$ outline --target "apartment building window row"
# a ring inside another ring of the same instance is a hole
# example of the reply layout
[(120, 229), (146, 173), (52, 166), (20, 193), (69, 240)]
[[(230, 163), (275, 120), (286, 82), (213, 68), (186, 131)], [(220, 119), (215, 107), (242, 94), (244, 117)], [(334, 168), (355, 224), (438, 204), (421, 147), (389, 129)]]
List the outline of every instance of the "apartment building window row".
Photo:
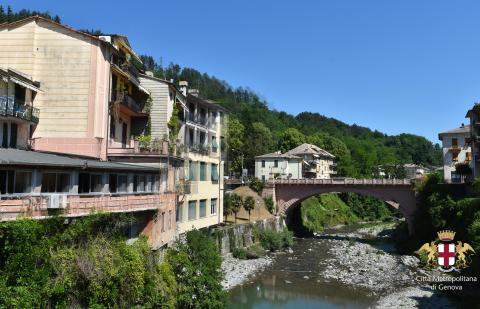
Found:
[[(209, 215), (215, 215), (217, 212), (218, 202), (218, 198), (211, 198), (209, 204), (207, 199), (193, 200), (188, 202), (188, 221), (190, 221), (207, 217), (207, 205), (210, 205)], [(182, 216), (182, 205), (177, 205), (176, 210), (176, 222), (181, 222), (183, 217)], [(198, 210), (196, 209), (198, 204)]]
[[(211, 181), (218, 184), (219, 178), (219, 165), (217, 164), (204, 162), (202, 161), (196, 162), (191, 160), (189, 163), (188, 179), (194, 181), (198, 180), (201, 181)], [(208, 176), (208, 170), (210, 174), (208, 178)], [(210, 170), (208, 167), (210, 164)], [(197, 172), (197, 168), (199, 169)]]
[[(78, 194), (84, 194), (105, 192), (116, 193), (125, 193), (129, 192), (129, 174), (117, 174), (113, 173), (107, 174), (91, 172), (80, 172), (75, 183), (78, 183)], [(29, 170), (0, 170), (0, 194), (31, 193), (34, 187), (33, 178), (33, 171)], [(42, 193), (67, 193), (71, 191), (72, 185), (73, 174), (68, 172), (56, 171), (44, 171), (37, 174), (39, 190)], [(149, 174), (134, 174), (132, 192), (160, 192), (160, 179), (159, 175)]]
[(210, 204), (210, 214), (212, 215), (217, 213), (217, 201), (216, 197), (214, 200), (212, 197)]
[(32, 173), (28, 171), (0, 170), (0, 193), (2, 194), (23, 193), (27, 193), (31, 192), (31, 187)]

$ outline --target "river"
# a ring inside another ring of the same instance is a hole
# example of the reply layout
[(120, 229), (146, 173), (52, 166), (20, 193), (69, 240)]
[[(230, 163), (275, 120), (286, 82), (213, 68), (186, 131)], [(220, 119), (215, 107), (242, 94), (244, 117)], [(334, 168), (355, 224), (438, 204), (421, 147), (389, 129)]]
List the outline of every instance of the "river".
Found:
[[(253, 308), (257, 309), (278, 308), (293, 308), (297, 309), (318, 308), (368, 308), (376, 306), (381, 296), (414, 285), (413, 281), (416, 273), (415, 258), (396, 254), (392, 241), (387, 237), (371, 237), (348, 228), (325, 231), (322, 236), (295, 240), (292, 251), (276, 253), (274, 262), (245, 283), (230, 290), (230, 308)], [(426, 289), (415, 287), (407, 297), (427, 297), (433, 308), (447, 308), (451, 307), (447, 299), (435, 295)], [(385, 307), (395, 307), (397, 299), (395, 295), (392, 299), (384, 302)], [(408, 299), (403, 304), (409, 307)]]

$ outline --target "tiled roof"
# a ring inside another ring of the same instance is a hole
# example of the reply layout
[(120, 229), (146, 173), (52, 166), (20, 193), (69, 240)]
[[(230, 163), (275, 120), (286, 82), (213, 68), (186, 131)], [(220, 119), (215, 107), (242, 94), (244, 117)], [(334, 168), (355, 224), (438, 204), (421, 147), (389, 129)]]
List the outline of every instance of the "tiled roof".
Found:
[(305, 143), (301, 145), (285, 153), (285, 154), (296, 155), (300, 155), (309, 154), (322, 156), (331, 158), (335, 158), (335, 156), (328, 152), (312, 144)]

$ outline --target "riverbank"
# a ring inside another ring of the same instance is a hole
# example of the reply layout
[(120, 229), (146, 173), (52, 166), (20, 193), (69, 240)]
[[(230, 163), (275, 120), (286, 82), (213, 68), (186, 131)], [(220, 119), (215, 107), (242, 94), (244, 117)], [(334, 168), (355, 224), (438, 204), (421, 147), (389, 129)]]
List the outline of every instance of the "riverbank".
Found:
[(224, 289), (229, 290), (239, 285), (243, 284), (252, 276), (256, 273), (264, 269), (273, 263), (273, 257), (267, 256), (262, 257), (255, 259), (251, 259), (243, 260), (234, 258), (232, 254), (228, 254), (222, 257), (222, 270), (225, 275), (222, 285)]
[(336, 232), (317, 236), (329, 244), (327, 252), (331, 257), (321, 262), (326, 267), (322, 277), (328, 280), (335, 280), (352, 287), (365, 289), (374, 297), (378, 299), (374, 306), (380, 308), (397, 308), (401, 306), (409, 308), (451, 308), (452, 304), (447, 298), (431, 291), (428, 285), (419, 283), (415, 278), (420, 275), (433, 275), (436, 271), (427, 271), (418, 268), (420, 260), (414, 256), (408, 255), (399, 255), (394, 252), (393, 244), (380, 241), (384, 239), (390, 239), (394, 224), (378, 224), (360, 228), (353, 232), (346, 233)]

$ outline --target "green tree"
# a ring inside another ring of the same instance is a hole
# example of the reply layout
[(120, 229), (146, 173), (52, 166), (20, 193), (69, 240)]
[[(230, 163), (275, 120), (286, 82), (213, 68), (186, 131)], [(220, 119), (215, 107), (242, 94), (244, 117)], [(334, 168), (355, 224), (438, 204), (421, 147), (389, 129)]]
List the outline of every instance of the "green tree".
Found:
[(234, 117), (230, 117), (228, 121), (227, 141), (228, 143), (228, 152), (230, 164), (230, 172), (240, 171), (244, 154), (243, 152), (244, 140), (245, 129), (244, 125), (240, 121), (240, 120)]
[(186, 233), (185, 242), (178, 241), (167, 251), (166, 260), (172, 267), (173, 273), (175, 274), (178, 287), (177, 298), (177, 308), (223, 308), (226, 306), (227, 294), (222, 287), (221, 282), (223, 278), (223, 274), (221, 268), (221, 258), (218, 252), (218, 249), (214, 241), (209, 238), (204, 233), (194, 230)]
[(259, 194), (261, 194), (264, 187), (264, 185), (262, 181), (255, 177), (251, 177), (249, 181), (249, 187), (254, 191)]
[(232, 193), (230, 197), (231, 205), (232, 212), (234, 213), (235, 223), (236, 225), (237, 221), (237, 215), (238, 211), (242, 208), (243, 204), (243, 200), (241, 196), (235, 193)]
[(305, 135), (295, 128), (289, 128), (280, 136), (279, 141), (278, 148), (283, 152), (289, 151), (290, 150), (306, 142), (306, 138)]
[(227, 217), (232, 214), (232, 205), (231, 194), (225, 194), (224, 199), (224, 205), (223, 209), (224, 221), (227, 222)]
[(255, 199), (251, 196), (247, 196), (243, 202), (243, 208), (248, 212), (249, 218), (249, 222), (250, 220), (250, 215), (251, 211), (255, 208)]

